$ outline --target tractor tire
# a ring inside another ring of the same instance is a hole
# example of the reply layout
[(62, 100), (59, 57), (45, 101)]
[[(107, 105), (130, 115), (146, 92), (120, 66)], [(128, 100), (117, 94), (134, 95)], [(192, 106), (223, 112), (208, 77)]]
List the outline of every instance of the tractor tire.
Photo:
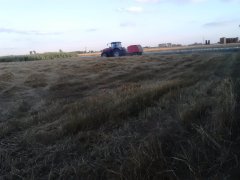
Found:
[(107, 54), (106, 53), (102, 53), (101, 56), (102, 57), (107, 57)]
[(119, 57), (121, 54), (120, 50), (116, 49), (113, 51), (113, 57)]

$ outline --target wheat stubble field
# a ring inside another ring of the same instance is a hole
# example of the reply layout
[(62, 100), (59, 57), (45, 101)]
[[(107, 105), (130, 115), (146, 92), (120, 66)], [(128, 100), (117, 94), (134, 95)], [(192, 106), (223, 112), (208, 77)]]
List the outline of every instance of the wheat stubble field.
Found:
[(239, 129), (240, 111), (240, 53), (203, 53), (201, 54), (173, 55), (150, 55), (104, 59), (100, 58), (76, 58), (22, 62), (0, 63), (0, 179), (170, 179), (232, 179), (240, 177), (239, 169), (240, 151), (240, 133)]

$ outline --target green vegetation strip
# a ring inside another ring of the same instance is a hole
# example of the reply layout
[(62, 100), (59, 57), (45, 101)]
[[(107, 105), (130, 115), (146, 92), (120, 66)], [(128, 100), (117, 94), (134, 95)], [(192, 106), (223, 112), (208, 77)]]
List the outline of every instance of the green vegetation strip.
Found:
[(48, 53), (38, 54), (30, 55), (14, 56), (6, 56), (0, 57), (0, 62), (14, 62), (29, 61), (44, 60), (55, 59), (62, 58), (66, 58), (77, 57), (77, 54), (75, 53), (65, 53), (61, 52), (61, 53), (54, 52), (52, 53)]

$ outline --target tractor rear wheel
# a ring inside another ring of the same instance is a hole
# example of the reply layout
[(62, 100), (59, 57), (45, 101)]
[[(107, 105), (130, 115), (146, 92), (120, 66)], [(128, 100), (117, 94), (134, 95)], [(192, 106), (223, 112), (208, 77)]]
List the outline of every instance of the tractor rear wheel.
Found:
[(113, 56), (115, 57), (119, 57), (120, 55), (120, 50), (116, 49), (115, 51), (114, 49)]
[(102, 57), (107, 57), (107, 54), (106, 53), (102, 53), (101, 56)]

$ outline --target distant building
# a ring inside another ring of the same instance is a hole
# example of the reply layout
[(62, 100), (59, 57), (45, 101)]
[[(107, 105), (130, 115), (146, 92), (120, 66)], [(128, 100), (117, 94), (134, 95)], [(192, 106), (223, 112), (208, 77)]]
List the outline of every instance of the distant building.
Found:
[(158, 46), (159, 48), (163, 48), (176, 47), (183, 46), (181, 44), (177, 44), (167, 43), (162, 43), (164, 44), (159, 44)]
[(205, 45), (210, 45), (210, 40), (205, 40)]
[(187, 45), (190, 46), (195, 46), (204, 45), (201, 43), (196, 42), (192, 44)]
[(181, 47), (183, 45), (181, 44), (172, 44), (172, 47)]
[(159, 44), (158, 47), (161, 48), (172, 47), (172, 44), (170, 43), (162, 43), (164, 44)]
[(220, 38), (220, 44), (226, 44), (226, 39), (227, 38), (224, 37)]
[(238, 43), (239, 42), (239, 38), (238, 37), (234, 38), (227, 38), (223, 37), (221, 38), (220, 39), (220, 44), (225, 44), (234, 43)]

